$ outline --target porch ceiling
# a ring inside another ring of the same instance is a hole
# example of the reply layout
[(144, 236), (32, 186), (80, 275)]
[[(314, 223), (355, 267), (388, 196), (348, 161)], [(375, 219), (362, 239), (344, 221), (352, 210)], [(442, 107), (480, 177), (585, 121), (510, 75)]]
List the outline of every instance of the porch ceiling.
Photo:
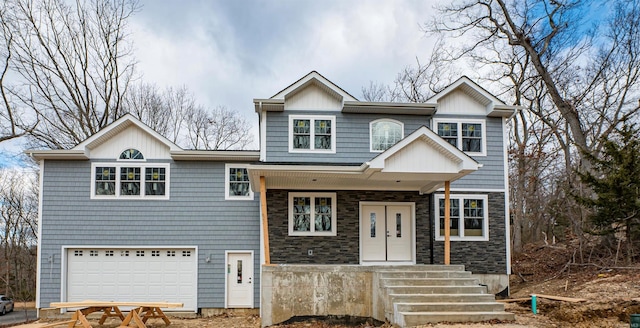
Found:
[(268, 171), (253, 168), (249, 168), (250, 177), (254, 191), (259, 191), (259, 177), (264, 175), (267, 189), (315, 190), (382, 190), (405, 191), (417, 191), (425, 193), (430, 193), (442, 187), (445, 181), (457, 180), (465, 173), (452, 174), (432, 173), (387, 173), (369, 169), (358, 173), (348, 172), (338, 173), (334, 172)]

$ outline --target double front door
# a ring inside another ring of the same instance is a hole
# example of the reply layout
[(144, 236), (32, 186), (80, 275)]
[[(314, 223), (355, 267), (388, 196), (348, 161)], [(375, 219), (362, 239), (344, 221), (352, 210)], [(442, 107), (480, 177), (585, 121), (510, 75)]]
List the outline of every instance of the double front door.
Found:
[(413, 220), (413, 204), (395, 204), (361, 204), (360, 232), (361, 246), (361, 262), (365, 263), (370, 262), (413, 262), (413, 256), (414, 227)]

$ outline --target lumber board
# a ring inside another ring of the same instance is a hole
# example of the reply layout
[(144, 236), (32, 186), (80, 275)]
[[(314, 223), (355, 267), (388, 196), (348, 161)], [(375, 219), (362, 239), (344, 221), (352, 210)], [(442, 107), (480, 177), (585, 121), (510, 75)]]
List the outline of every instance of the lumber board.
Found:
[(576, 303), (579, 302), (584, 302), (588, 301), (586, 299), (576, 298), (566, 297), (549, 295), (539, 294), (532, 294), (530, 295), (535, 295), (539, 298), (544, 298), (554, 300), (564, 301)]
[(529, 297), (525, 297), (527, 298), (522, 298), (504, 299), (498, 299), (495, 301), (502, 303), (520, 302), (523, 301), (529, 301), (532, 299)]
[(58, 326), (67, 325), (71, 323), (75, 323), (78, 321), (76, 320), (69, 320), (65, 321), (62, 321), (50, 323), (43, 326), (40, 326), (40, 328), (47, 328), (54, 327)]
[(111, 307), (115, 306), (118, 307), (122, 306), (143, 307), (173, 308), (179, 308), (184, 306), (183, 303), (157, 302), (129, 302), (107, 301), (99, 301), (85, 300), (87, 301), (73, 302), (52, 302), (49, 307), (58, 308), (75, 308), (98, 307)]

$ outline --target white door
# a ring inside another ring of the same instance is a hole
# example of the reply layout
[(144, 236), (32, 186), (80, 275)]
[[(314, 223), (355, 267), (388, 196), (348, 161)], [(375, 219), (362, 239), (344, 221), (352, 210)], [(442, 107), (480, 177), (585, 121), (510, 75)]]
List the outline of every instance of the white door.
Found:
[(227, 297), (226, 308), (253, 308), (253, 254), (250, 252), (228, 252), (226, 265), (227, 271)]
[(362, 205), (361, 230), (360, 234), (362, 262), (408, 262), (412, 261), (412, 244), (413, 238), (412, 209), (412, 205)]
[(145, 248), (133, 249), (111, 248), (67, 249), (66, 292), (66, 301), (70, 302), (88, 300), (111, 301), (147, 302), (162, 301), (184, 303), (184, 308), (173, 309), (179, 311), (197, 311), (197, 258), (195, 248)]

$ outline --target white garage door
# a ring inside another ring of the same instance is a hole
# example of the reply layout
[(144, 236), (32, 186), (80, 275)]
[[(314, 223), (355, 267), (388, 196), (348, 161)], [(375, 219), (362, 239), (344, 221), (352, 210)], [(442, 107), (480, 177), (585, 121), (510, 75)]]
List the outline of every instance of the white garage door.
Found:
[(151, 302), (163, 301), (184, 303), (184, 308), (172, 310), (185, 311), (196, 311), (197, 289), (197, 255), (194, 248), (145, 248), (135, 249), (101, 248), (81, 249), (75, 248), (67, 250), (66, 295), (67, 301), (71, 302), (85, 300)]

